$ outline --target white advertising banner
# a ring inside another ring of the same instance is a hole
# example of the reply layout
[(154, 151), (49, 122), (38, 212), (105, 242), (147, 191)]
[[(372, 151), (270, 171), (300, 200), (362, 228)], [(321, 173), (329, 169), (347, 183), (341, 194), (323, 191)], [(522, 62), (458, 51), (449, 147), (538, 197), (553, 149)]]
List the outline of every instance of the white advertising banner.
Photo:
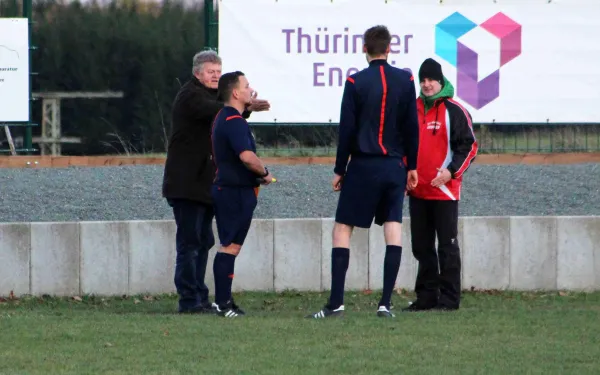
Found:
[(29, 49), (28, 18), (0, 18), (0, 122), (29, 122)]
[(219, 5), (219, 53), (223, 59), (223, 72), (242, 70), (260, 97), (271, 101), (271, 111), (252, 114), (251, 122), (306, 123), (337, 123), (345, 77), (367, 67), (367, 63), (362, 48), (362, 35), (369, 27), (380, 24), (386, 25), (392, 34), (391, 52), (388, 58), (389, 64), (413, 71), (418, 94), (418, 70), (425, 58), (433, 58), (442, 65), (443, 73), (455, 88), (455, 99), (464, 104), (477, 123), (567, 123), (600, 122), (600, 42), (593, 35), (600, 30), (600, 1), (579, 2), (515, 1), (495, 3), (491, 1), (430, 1), (338, 0), (220, 0)]

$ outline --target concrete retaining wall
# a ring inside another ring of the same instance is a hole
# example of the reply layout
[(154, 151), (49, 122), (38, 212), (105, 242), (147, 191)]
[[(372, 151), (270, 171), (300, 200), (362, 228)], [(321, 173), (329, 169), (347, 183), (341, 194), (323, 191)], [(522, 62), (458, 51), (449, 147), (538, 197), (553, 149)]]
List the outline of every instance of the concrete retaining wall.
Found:
[[(173, 221), (125, 221), (119, 222), (22, 223), (0, 224), (0, 295), (44, 294), (65, 296), (86, 294), (113, 295), (174, 292), (173, 277), (175, 254), (175, 225)], [(463, 288), (529, 290), (600, 290), (600, 216), (588, 217), (465, 217), (460, 219), (459, 238), (463, 260), (462, 278)], [(329, 289), (332, 219), (278, 219), (254, 221), (244, 248), (236, 263), (234, 290), (259, 290), (268, 291), (289, 289), (318, 291)], [(352, 240), (351, 257), (347, 280), (347, 289), (378, 289), (382, 287), (382, 268), (385, 246), (381, 227), (373, 226), (370, 230), (356, 229)], [(411, 253), (408, 219), (405, 219), (403, 242), (404, 251), (398, 281), (399, 286), (412, 291), (416, 274), (416, 263)], [(207, 283), (213, 292), (212, 260), (216, 247), (211, 250), (207, 272)]]

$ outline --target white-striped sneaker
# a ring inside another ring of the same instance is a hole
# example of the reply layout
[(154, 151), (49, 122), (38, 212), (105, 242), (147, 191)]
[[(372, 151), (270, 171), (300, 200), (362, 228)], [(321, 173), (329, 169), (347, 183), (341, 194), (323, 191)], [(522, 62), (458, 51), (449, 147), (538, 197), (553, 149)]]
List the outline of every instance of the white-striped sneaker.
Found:
[(324, 307), (319, 311), (315, 313), (305, 316), (305, 318), (321, 319), (325, 318), (336, 317), (342, 317), (344, 312), (344, 305), (342, 305), (335, 309), (331, 309), (327, 306)]
[(233, 307), (231, 303), (227, 305), (221, 308), (221, 307), (217, 305), (216, 308), (216, 314), (222, 317), (231, 318), (243, 316), (244, 314), (241, 313), (237, 311), (237, 309)]
[(383, 305), (378, 307), (377, 315), (378, 317), (389, 318), (393, 318), (396, 316), (385, 306)]

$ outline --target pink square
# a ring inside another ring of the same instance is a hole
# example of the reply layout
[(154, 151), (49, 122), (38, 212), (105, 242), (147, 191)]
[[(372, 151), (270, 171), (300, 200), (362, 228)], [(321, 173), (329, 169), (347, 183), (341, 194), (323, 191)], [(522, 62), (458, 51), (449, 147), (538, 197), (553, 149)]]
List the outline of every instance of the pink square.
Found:
[(502, 39), (516, 30), (521, 28), (521, 25), (517, 23), (507, 16), (501, 12), (500, 12), (495, 15), (483, 23), (481, 27), (488, 31), (500, 39)]
[(515, 58), (521, 54), (522, 49), (521, 26), (517, 27), (519, 28), (506, 35), (501, 41), (501, 49), (500, 58), (501, 60), (500, 65), (502, 66)]

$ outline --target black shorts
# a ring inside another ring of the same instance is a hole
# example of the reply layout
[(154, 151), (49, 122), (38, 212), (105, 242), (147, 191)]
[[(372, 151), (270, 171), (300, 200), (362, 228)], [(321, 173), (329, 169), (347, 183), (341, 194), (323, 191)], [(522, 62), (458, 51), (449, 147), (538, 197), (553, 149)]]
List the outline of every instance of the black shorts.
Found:
[(213, 185), (212, 190), (212, 195), (216, 222), (219, 239), (222, 246), (228, 246), (232, 244), (243, 245), (252, 222), (253, 214), (257, 204), (257, 197), (256, 190), (252, 187), (230, 187)]
[(404, 196), (407, 182), (407, 171), (403, 162), (400, 158), (382, 157), (356, 157), (351, 159), (343, 180), (335, 218), (336, 222), (363, 228), (370, 228), (374, 218), (376, 224), (381, 226), (383, 223), (391, 221), (402, 222)]

